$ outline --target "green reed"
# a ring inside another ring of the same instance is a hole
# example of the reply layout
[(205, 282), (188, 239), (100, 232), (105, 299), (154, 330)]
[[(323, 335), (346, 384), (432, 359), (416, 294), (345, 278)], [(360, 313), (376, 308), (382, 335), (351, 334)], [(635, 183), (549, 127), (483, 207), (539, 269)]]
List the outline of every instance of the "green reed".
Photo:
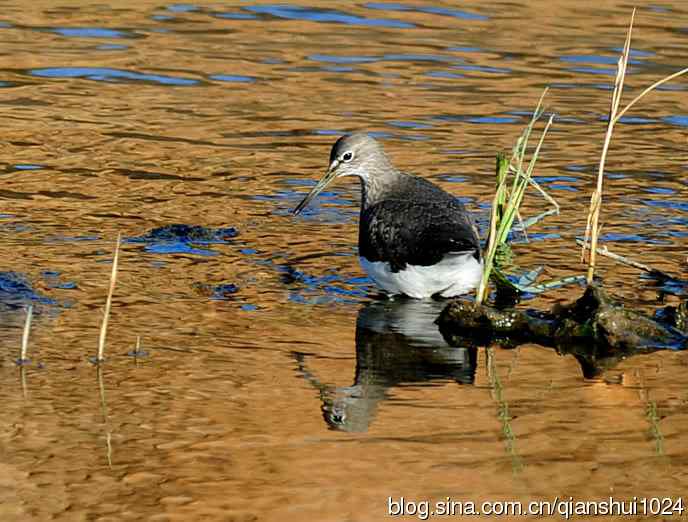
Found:
[[(503, 154), (497, 155), (496, 174), (497, 183), (495, 195), (493, 201), (488, 242), (484, 255), (484, 268), (477, 294), (477, 300), (480, 304), (485, 300), (490, 277), (493, 271), (498, 250), (506, 244), (509, 233), (512, 229), (516, 218), (520, 219), (519, 211), (527, 186), (532, 184), (549, 201), (555, 205), (555, 212), (558, 212), (558, 205), (531, 177), (545, 137), (553, 121), (554, 115), (550, 115), (529, 161), (525, 160), (528, 147), (528, 143), (536, 123), (540, 120), (544, 113), (543, 101), (548, 89), (545, 89), (540, 98), (531, 119), (514, 146), (511, 159), (507, 160)], [(549, 214), (549, 212), (538, 217)]]

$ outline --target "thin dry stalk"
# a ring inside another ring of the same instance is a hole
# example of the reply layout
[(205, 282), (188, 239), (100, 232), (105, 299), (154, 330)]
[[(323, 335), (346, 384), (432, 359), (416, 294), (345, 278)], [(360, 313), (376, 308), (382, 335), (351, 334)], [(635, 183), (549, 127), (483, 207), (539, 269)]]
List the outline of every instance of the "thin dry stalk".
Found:
[(615, 123), (623, 117), (628, 110), (645, 96), (655, 89), (663, 84), (684, 74), (688, 73), (688, 68), (685, 68), (664, 78), (656, 82), (644, 90), (637, 96), (621, 111), (617, 114)]
[(30, 331), (33, 312), (33, 305), (29, 305), (27, 309), (27, 313), (24, 327), (22, 336), (21, 349), (19, 364), (23, 364), (28, 361), (28, 344)]
[(104, 353), (107, 330), (113, 295), (116, 284), (121, 237), (121, 233), (118, 232), (111, 274), (109, 290), (104, 311), (103, 320), (101, 327), (96, 362), (99, 363), (104, 361)]
[(134, 348), (130, 353), (129, 351), (129, 355), (133, 356), (136, 364), (138, 367), (140, 360), (141, 356), (143, 355), (141, 351), (141, 336), (137, 334), (136, 343)]
[[(599, 218), (602, 202), (604, 171), (605, 162), (611, 140), (622, 93), (630, 50), (633, 24), (635, 13), (634, 8), (632, 15), (623, 51), (618, 62), (614, 88), (610, 108), (607, 128), (598, 170), (597, 186), (591, 197), (590, 208), (586, 228), (585, 243), (590, 237), (590, 249), (587, 279), (588, 283), (592, 282), (594, 274), (596, 259), (596, 252), (599, 234)], [(585, 256), (585, 245), (581, 256)]]
[(647, 87), (620, 111), (619, 110), (630, 51), (633, 25), (636, 10), (634, 9), (631, 18), (623, 51), (617, 66), (617, 73), (610, 108), (609, 118), (599, 165), (596, 189), (591, 196), (590, 208), (586, 225), (585, 240), (582, 244), (581, 262), (585, 260), (586, 248), (590, 249), (587, 278), (588, 283), (592, 283), (596, 262), (596, 254), (600, 252), (597, 246), (600, 231), (599, 224), (599, 219), (602, 203), (602, 194), (605, 162), (612, 136), (614, 126), (626, 113), (632, 107), (645, 96), (663, 84), (684, 74), (688, 73), (687, 67), (660, 80)]

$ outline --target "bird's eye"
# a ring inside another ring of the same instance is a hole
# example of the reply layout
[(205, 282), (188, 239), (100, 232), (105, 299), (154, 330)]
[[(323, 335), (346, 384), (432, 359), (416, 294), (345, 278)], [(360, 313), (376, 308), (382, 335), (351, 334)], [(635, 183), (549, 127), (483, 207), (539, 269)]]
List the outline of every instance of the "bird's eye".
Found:
[(342, 156), (342, 161), (347, 162), (351, 161), (352, 160), (354, 155), (353, 154), (351, 151), (346, 151)]

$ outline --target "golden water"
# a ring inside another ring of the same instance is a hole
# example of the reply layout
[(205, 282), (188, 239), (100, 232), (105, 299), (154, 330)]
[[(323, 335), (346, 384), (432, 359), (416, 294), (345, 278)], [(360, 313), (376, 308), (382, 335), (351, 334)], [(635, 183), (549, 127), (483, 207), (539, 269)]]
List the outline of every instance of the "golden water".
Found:
[[(630, 15), (628, 3), (608, 1), (341, 3), (270, 5), (260, 2), (173, 4), (145, 1), (94, 2), (5, 2), (0, 17), (0, 110), (2, 115), (0, 269), (20, 273), (55, 304), (38, 304), (29, 346), (32, 362), (21, 375), (16, 366), (24, 311), (3, 310), (0, 325), (0, 520), (175, 520), (364, 521), (385, 519), (388, 496), (420, 500), (547, 500), (557, 495), (581, 500), (680, 495), (688, 488), (686, 353), (663, 351), (622, 361), (595, 381), (585, 381), (577, 361), (538, 346), (472, 352), (446, 348), (431, 324), (439, 306), (377, 304), (356, 260), (358, 186), (341, 182), (297, 219), (288, 213), (325, 169), (331, 143), (345, 130), (378, 132), (396, 166), (428, 177), (463, 198), (484, 224), (489, 208), (495, 152), (510, 149), (546, 85), (548, 109), (558, 114), (535, 173), (561, 206), (562, 212), (530, 230), (530, 242), (514, 245), (518, 264), (527, 270), (545, 264), (550, 277), (582, 273), (575, 237), (582, 235), (605, 124), (614, 65)], [(617, 128), (610, 153), (603, 215), (603, 241), (615, 252), (685, 277), (687, 96), (683, 79), (643, 101)], [(676, 0), (639, 9), (626, 97), (687, 63), (688, 10)], [(87, 361), (95, 352), (116, 232), (129, 239), (172, 223), (239, 229), (237, 239), (167, 254), (142, 243), (124, 242), (102, 375)], [(635, 271), (602, 258), (599, 271), (611, 293), (647, 311), (657, 304), (657, 291)], [(571, 287), (527, 303), (542, 308), (580, 293)], [(239, 290), (223, 299), (213, 298), (207, 287), (235, 284)], [(523, 214), (532, 215), (547, 208), (535, 195), (526, 201)], [(127, 357), (139, 334), (148, 358)]]

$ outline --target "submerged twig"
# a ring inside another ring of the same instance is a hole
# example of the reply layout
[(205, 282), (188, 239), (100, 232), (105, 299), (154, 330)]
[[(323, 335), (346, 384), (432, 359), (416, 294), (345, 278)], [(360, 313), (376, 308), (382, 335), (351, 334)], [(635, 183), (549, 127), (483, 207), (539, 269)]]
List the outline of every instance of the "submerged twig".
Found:
[[(679, 277), (629, 258), (609, 251), (606, 245), (605, 245), (596, 249), (597, 254), (610, 258), (622, 264), (636, 268), (649, 274), (653, 277), (659, 280), (671, 280), (680, 281)], [(577, 244), (584, 246), (582, 240), (576, 240)]]
[[(649, 273), (660, 273), (662, 272), (649, 266), (631, 259), (609, 251), (606, 245), (601, 247), (596, 247), (596, 253), (615, 260), (623, 264), (634, 267)], [(586, 245), (583, 240), (577, 239), (576, 243), (584, 248), (591, 248), (590, 244)]]
[(548, 216), (555, 215), (559, 214), (559, 208), (553, 208), (545, 211), (535, 216), (526, 219), (516, 225), (512, 227), (512, 231), (520, 231), (526, 233), (527, 229), (532, 226), (541, 221)]
[(101, 327), (99, 338), (98, 351), (96, 363), (100, 363), (104, 361), (104, 353), (107, 330), (113, 295), (116, 284), (119, 254), (121, 239), (121, 233), (118, 232), (111, 274), (109, 290), (104, 311), (103, 320)]

